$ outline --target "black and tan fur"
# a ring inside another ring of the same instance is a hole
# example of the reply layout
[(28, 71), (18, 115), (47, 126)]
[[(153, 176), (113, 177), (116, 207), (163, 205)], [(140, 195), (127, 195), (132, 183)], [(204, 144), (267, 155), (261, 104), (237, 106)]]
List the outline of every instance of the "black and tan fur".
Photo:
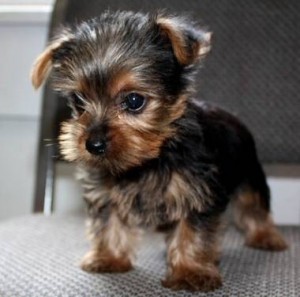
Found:
[[(67, 160), (78, 164), (89, 215), (89, 233), (93, 245), (92, 250), (83, 258), (82, 269), (92, 272), (123, 272), (132, 268), (136, 242), (143, 229), (154, 228), (164, 230), (167, 234), (167, 275), (162, 285), (174, 289), (181, 289), (207, 291), (221, 287), (222, 281), (217, 265), (219, 257), (218, 234), (222, 214), (231, 199), (237, 225), (246, 232), (246, 243), (252, 247), (276, 251), (286, 249), (286, 244), (274, 226), (270, 213), (270, 196), (265, 176), (258, 160), (253, 139), (247, 128), (236, 118), (222, 110), (194, 100), (194, 77), (199, 64), (210, 48), (211, 34), (182, 18), (159, 14), (155, 15), (126, 12), (107, 13), (99, 17), (62, 31), (50, 44), (45, 51), (37, 60), (32, 73), (33, 84), (37, 89), (50, 74), (54, 89), (67, 98), (73, 111), (73, 117), (62, 124), (61, 134), (59, 138), (62, 156)], [(136, 113), (123, 108), (126, 95), (138, 93), (145, 101), (143, 108)], [(101, 155), (90, 153), (86, 143), (91, 139), (101, 139), (106, 143)]]

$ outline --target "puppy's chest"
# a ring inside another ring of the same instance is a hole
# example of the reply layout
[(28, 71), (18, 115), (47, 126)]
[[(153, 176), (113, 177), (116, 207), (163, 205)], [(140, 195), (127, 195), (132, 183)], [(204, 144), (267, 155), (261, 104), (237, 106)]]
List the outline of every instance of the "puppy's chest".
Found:
[(121, 218), (129, 224), (147, 226), (157, 226), (171, 223), (187, 216), (190, 210), (194, 209), (201, 210), (202, 204), (200, 196), (195, 193), (195, 191), (186, 177), (181, 174), (175, 172), (163, 175), (151, 172), (138, 178), (132, 179), (125, 179), (120, 181), (111, 189), (110, 198), (112, 203), (117, 210)]

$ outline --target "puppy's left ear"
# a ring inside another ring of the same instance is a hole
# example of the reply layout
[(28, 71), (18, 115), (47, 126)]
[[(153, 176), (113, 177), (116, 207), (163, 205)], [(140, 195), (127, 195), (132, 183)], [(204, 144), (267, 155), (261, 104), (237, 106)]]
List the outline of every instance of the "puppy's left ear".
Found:
[(158, 16), (156, 21), (160, 28), (162, 34), (167, 36), (171, 43), (175, 55), (179, 63), (184, 66), (187, 66), (195, 63), (204, 57), (210, 51), (211, 45), (211, 39), (212, 33), (195, 27), (184, 20), (178, 17), (174, 17)]
[(46, 48), (37, 58), (33, 66), (31, 73), (31, 80), (33, 85), (35, 89), (38, 89), (46, 79), (51, 71), (53, 66), (53, 53), (59, 48), (66, 42), (70, 40), (72, 36), (69, 31), (65, 29), (57, 36), (52, 40)]

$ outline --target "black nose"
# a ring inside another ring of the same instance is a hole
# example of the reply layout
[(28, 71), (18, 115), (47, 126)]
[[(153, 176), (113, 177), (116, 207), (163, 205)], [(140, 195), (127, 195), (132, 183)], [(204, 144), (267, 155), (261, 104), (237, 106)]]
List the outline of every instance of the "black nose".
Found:
[(86, 147), (87, 151), (94, 155), (101, 155), (105, 153), (106, 145), (106, 143), (104, 139), (96, 138), (91, 138), (86, 141)]

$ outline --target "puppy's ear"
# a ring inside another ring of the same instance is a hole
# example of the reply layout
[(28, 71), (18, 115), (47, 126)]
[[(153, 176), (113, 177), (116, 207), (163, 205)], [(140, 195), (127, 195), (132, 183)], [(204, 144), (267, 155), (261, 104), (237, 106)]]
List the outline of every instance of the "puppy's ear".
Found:
[(184, 19), (177, 17), (170, 17), (160, 15), (162, 16), (158, 16), (156, 21), (160, 28), (162, 34), (166, 35), (169, 39), (172, 45), (174, 53), (179, 63), (185, 66), (192, 64), (203, 58), (209, 51), (211, 47), (211, 39), (212, 33), (201, 29), (199, 29), (190, 24)]
[(53, 52), (62, 46), (64, 42), (69, 41), (72, 37), (73, 36), (69, 33), (70, 32), (66, 30), (61, 34), (53, 39), (43, 52), (38, 56), (33, 66), (31, 73), (31, 80), (33, 85), (35, 89), (39, 88), (46, 79), (48, 76), (53, 66)]

